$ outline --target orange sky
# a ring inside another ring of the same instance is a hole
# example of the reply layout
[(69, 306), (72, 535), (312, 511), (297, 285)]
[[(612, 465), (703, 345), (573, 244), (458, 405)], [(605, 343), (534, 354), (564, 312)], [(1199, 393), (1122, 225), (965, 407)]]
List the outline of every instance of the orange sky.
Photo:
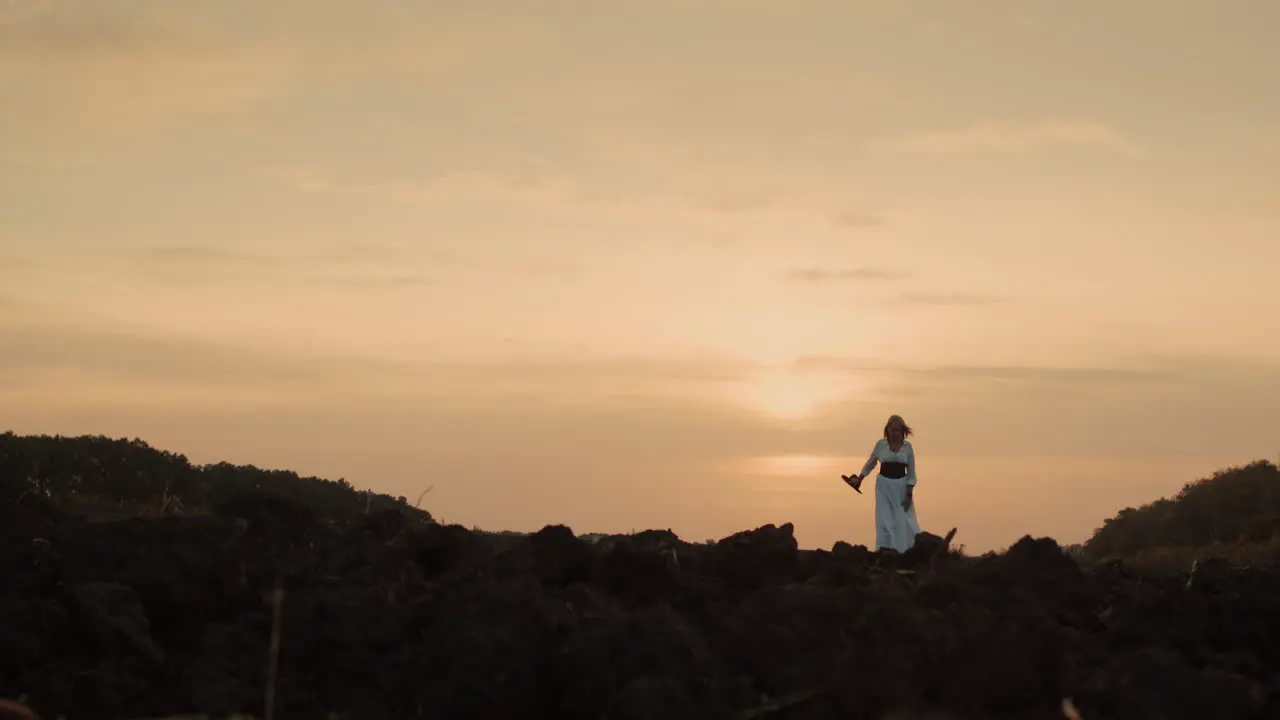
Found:
[(1080, 3), (649, 0), (524, 2), (0, 0), (0, 407), (15, 432), (137, 436), (201, 462), (221, 460), (295, 469), (411, 497), (434, 485), (423, 504), (447, 522), (524, 530), (562, 521), (583, 532), (669, 527), (691, 541), (793, 520), (803, 546), (872, 541), (871, 502), (838, 482), (864, 460), (890, 412), (916, 426), (921, 524), (984, 551), (1031, 532), (1078, 542), (1115, 510), (1176, 491), (1185, 481), (1280, 452), (1280, 284), (1280, 93), (1274, 92), (1280, 3), (1172, 0)]

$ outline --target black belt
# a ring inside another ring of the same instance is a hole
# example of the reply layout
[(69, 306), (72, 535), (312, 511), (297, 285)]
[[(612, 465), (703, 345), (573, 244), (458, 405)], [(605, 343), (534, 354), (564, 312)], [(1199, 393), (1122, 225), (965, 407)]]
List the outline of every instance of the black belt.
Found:
[(908, 464), (901, 462), (885, 461), (881, 463), (880, 474), (888, 478), (895, 479), (902, 479), (907, 473)]

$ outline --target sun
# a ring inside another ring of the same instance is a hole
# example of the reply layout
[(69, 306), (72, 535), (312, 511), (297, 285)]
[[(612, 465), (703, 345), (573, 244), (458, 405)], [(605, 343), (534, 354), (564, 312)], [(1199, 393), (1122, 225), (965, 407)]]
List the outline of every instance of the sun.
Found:
[(822, 405), (831, 400), (832, 388), (820, 378), (811, 375), (786, 371), (775, 371), (747, 382), (742, 388), (741, 392), (746, 403), (759, 413), (774, 419), (788, 421), (802, 420), (812, 416)]

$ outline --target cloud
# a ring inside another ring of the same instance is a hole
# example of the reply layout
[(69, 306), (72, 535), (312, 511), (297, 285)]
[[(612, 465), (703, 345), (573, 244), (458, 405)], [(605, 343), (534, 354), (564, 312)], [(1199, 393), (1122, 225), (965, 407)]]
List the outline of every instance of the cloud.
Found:
[(1099, 385), (1141, 383), (1165, 383), (1179, 379), (1179, 373), (1171, 369), (1159, 367), (1128, 367), (1012, 366), (957, 365), (914, 369), (908, 372), (918, 378), (949, 381), (1034, 384), (1048, 386)]
[[(545, 407), (565, 407), (583, 410), (606, 407), (641, 409), (675, 402), (683, 406), (696, 405), (703, 408), (726, 407), (724, 391), (728, 385), (750, 380), (758, 369), (750, 363), (712, 357), (617, 356), (579, 357), (523, 353), (506, 358), (438, 359), (414, 363), (413, 367), (420, 375), (419, 389), (430, 388), (468, 398), (470, 403), (493, 408), (500, 413), (516, 412), (510, 405), (530, 403)], [(412, 394), (405, 393), (399, 398), (413, 404)]]
[(838, 224), (849, 227), (863, 228), (872, 227), (877, 227), (885, 224), (885, 220), (882, 216), (864, 211), (858, 210), (847, 210), (837, 214), (834, 219)]
[(889, 301), (894, 304), (903, 304), (919, 306), (958, 307), (973, 306), (989, 306), (1008, 302), (1008, 298), (993, 295), (962, 293), (907, 293)]
[(312, 247), (304, 254), (296, 254), (288, 258), (235, 248), (204, 245), (159, 245), (140, 248), (132, 252), (140, 261), (175, 266), (184, 265), (233, 267), (281, 267), (287, 264), (293, 267), (306, 266), (341, 266), (369, 263), (383, 263), (398, 265), (413, 259), (425, 259), (441, 264), (455, 261), (458, 257), (453, 251), (444, 249), (418, 248), (410, 249), (401, 245), (359, 242), (352, 242), (323, 247)]
[(358, 289), (396, 289), (415, 288), (427, 286), (434, 284), (433, 280), (425, 275), (417, 274), (370, 274), (368, 275), (342, 275), (321, 277), (320, 281), (339, 287)]
[(793, 363), (794, 370), (803, 371), (820, 371), (878, 375), (908, 382), (925, 381), (956, 381), (986, 383), (1017, 383), (1050, 385), (1143, 382), (1165, 382), (1185, 377), (1185, 363), (1180, 357), (1163, 357), (1138, 360), (1127, 365), (1077, 366), (969, 365), (898, 366), (878, 361), (832, 356), (811, 355), (800, 358)]
[(269, 6), (235, 0), (214, 3), (84, 2), (77, 0), (30, 0), (0, 3), (0, 97), (13, 109), (0, 125), (25, 141), (6, 148), (16, 161), (32, 157), (44, 162), (56, 151), (81, 157), (88, 146), (155, 139), (158, 133), (199, 133), (213, 128), (223, 133), (254, 121), (274, 119), (263, 114), (272, 100), (369, 82), (371, 77), (417, 85), (432, 80), (469, 58), (488, 57), (517, 32), (479, 21), (455, 22), (446, 9), (434, 9), (430, 17), (406, 8), (383, 7), (373, 13), (349, 3), (275, 1)]
[(0, 52), (8, 59), (36, 59), (52, 62), (102, 61), (128, 57), (150, 60), (164, 59), (174, 52), (193, 52), (210, 49), (207, 44), (197, 43), (193, 35), (181, 34), (173, 27), (164, 25), (155, 18), (130, 17), (102, 6), (95, 8), (82, 4), (73, 8), (68, 2), (45, 2), (15, 3), (8, 6), (9, 12), (0, 14)]
[(1260, 356), (1233, 355), (1205, 352), (1195, 353), (1176, 353), (1150, 354), (1143, 357), (1138, 361), (1149, 367), (1161, 368), (1183, 383), (1192, 383), (1221, 375), (1229, 375), (1239, 381), (1257, 387), (1280, 388), (1280, 358)]
[(789, 279), (811, 283), (853, 282), (892, 280), (902, 278), (901, 274), (892, 270), (867, 266), (855, 268), (835, 270), (819, 268), (806, 268), (791, 270), (786, 275)]
[(0, 367), (7, 373), (40, 376), (49, 373), (69, 373), (74, 376), (147, 384), (184, 383), (210, 386), (245, 385), (260, 388), (293, 388), (321, 382), (328, 383), (357, 374), (368, 376), (394, 369), (389, 365), (364, 359), (323, 356), (164, 334), (107, 321), (96, 325), (65, 321), (57, 322), (0, 322)]
[(246, 252), (224, 248), (203, 246), (181, 245), (167, 245), (144, 248), (138, 253), (145, 262), (168, 265), (231, 266), (239, 267), (272, 264), (273, 261), (265, 257)]
[(21, 254), (0, 251), (0, 276), (11, 276), (26, 275), (32, 271), (37, 267), (37, 263), (31, 258)]
[[(69, 378), (96, 384), (163, 387), (176, 385), (205, 389), (230, 388), (272, 394), (349, 391), (377, 394), (385, 392), (419, 403), (423, 397), (441, 393), (510, 400), (512, 392), (553, 402), (642, 394), (679, 395), (692, 386), (710, 387), (747, 378), (752, 366), (714, 357), (576, 357), (527, 355), (509, 358), (448, 358), (436, 353), (431, 359), (397, 360), (283, 346), (226, 342), (162, 332), (113, 320), (24, 303), (7, 303), (0, 295), (0, 374), (26, 379), (31, 390), (74, 387)], [(403, 278), (370, 279), (369, 284), (396, 287)]]
[(126, 270), (154, 282), (185, 285), (223, 282), (228, 280), (243, 281), (269, 281), (284, 267), (280, 259), (242, 250), (214, 246), (173, 244), (146, 247), (128, 250), (122, 255), (115, 255), (111, 260), (125, 263)]
[[(815, 284), (850, 283), (893, 281), (907, 279), (907, 274), (893, 269), (870, 266), (852, 268), (830, 269), (817, 267), (794, 269), (785, 273), (785, 277), (793, 281)], [(945, 307), (982, 307), (1006, 303), (1010, 298), (987, 294), (953, 292), (947, 293), (909, 292), (890, 296), (877, 298), (877, 302), (892, 306)]]
[[(160, 245), (106, 253), (103, 257), (106, 262), (124, 264), (124, 269), (155, 282), (186, 285), (248, 282), (280, 286), (292, 282), (317, 285), (356, 292), (408, 290), (436, 285), (446, 270), (473, 269), (532, 277), (564, 277), (577, 269), (569, 263), (538, 258), (511, 258), (471, 260), (450, 248), (412, 248), (396, 245), (358, 242), (327, 247), (308, 248), (305, 252), (273, 255), (235, 248), (204, 245)], [(0, 277), (6, 273), (0, 264)]]
[(319, 257), (328, 262), (339, 264), (377, 262), (399, 264), (414, 257), (424, 257), (435, 264), (448, 264), (457, 260), (457, 254), (451, 250), (436, 248), (410, 248), (398, 244), (367, 242), (355, 242), (324, 249), (317, 253)]
[(226, 121), (229, 113), (238, 113), (282, 92), (288, 84), (291, 71), (279, 48), (257, 44), (246, 38), (228, 39), (206, 26), (172, 17), (130, 15), (112, 4), (30, 3), (27, 11), (0, 16), (0, 89), (8, 104), (22, 111), (8, 115), (10, 125), (29, 139), (83, 142), (109, 136), (142, 138), (178, 120), (204, 116)]
[(694, 198), (691, 203), (695, 209), (726, 215), (747, 215), (769, 213), (790, 213), (807, 214), (828, 217), (840, 226), (852, 228), (871, 228), (885, 224), (885, 217), (857, 207), (845, 207), (846, 201), (833, 192), (819, 187), (794, 187), (765, 189), (758, 187), (720, 187), (713, 191), (704, 193), (694, 192)]
[(721, 190), (702, 198), (696, 203), (698, 207), (725, 214), (748, 214), (773, 210), (779, 208), (779, 198), (776, 193), (770, 192), (740, 188), (733, 190)]
[[(812, 356), (796, 362), (797, 371), (849, 373), (878, 389), (860, 403), (828, 406), (811, 425), (809, 453), (835, 453), (847, 445), (847, 427), (868, 415), (904, 414), (932, 453), (948, 456), (1114, 458), (1130, 461), (1141, 458), (1222, 457), (1237, 453), (1244, 462), (1257, 452), (1273, 455), (1275, 432), (1280, 429), (1280, 361), (1222, 356), (1169, 355), (1104, 359), (1093, 365), (1027, 366), (1005, 365), (903, 365), (853, 358)], [(1106, 464), (1100, 464), (1097, 472), (1107, 473)]]
[(128, 253), (136, 270), (149, 279), (190, 284), (194, 281), (219, 282), (230, 279), (268, 281), (296, 280), (355, 290), (382, 290), (416, 288), (431, 285), (434, 281), (426, 272), (414, 272), (410, 266), (424, 262), (435, 266), (456, 261), (454, 253), (441, 250), (410, 253), (402, 248), (372, 244), (354, 244), (312, 251), (288, 257), (272, 256), (236, 249), (210, 246), (174, 245), (146, 247)]
[(579, 268), (572, 264), (557, 260), (537, 259), (514, 263), (513, 269), (519, 274), (536, 277), (564, 277), (575, 273)]
[(514, 361), (468, 363), (465, 367), (476, 368), (497, 374), (527, 374), (533, 377), (548, 379), (594, 378), (625, 383), (655, 380), (717, 383), (746, 380), (756, 368), (754, 364), (713, 357), (650, 357), (625, 355), (569, 360), (562, 358), (529, 359)]
[(255, 174), (302, 193), (367, 197), (384, 201), (420, 205), (494, 204), (547, 211), (582, 211), (599, 212), (618, 208), (627, 203), (621, 197), (580, 183), (539, 163), (447, 172), (425, 179), (376, 179), (365, 181), (338, 177), (339, 173), (314, 167), (271, 167), (254, 170)]
[(867, 146), (872, 152), (941, 154), (984, 153), (1021, 153), (1053, 147), (1093, 148), (1128, 156), (1139, 156), (1143, 152), (1136, 143), (1118, 130), (1095, 121), (1081, 120), (1049, 121), (1036, 124), (1002, 123), (991, 121), (982, 122), (959, 130), (931, 132), (885, 137), (874, 140)]

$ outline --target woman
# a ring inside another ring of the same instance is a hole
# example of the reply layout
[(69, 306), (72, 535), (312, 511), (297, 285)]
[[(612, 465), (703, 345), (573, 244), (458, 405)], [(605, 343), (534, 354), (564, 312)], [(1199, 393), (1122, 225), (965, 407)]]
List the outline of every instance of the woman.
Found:
[(842, 476), (843, 480), (860, 493), (863, 479), (879, 464), (880, 471), (876, 478), (876, 502), (875, 506), (876, 550), (889, 548), (902, 552), (911, 547), (920, 531), (914, 504), (913, 494), (917, 479), (914, 449), (906, 438), (912, 434), (912, 430), (899, 415), (892, 415), (885, 425), (882, 439), (877, 442), (858, 476)]

